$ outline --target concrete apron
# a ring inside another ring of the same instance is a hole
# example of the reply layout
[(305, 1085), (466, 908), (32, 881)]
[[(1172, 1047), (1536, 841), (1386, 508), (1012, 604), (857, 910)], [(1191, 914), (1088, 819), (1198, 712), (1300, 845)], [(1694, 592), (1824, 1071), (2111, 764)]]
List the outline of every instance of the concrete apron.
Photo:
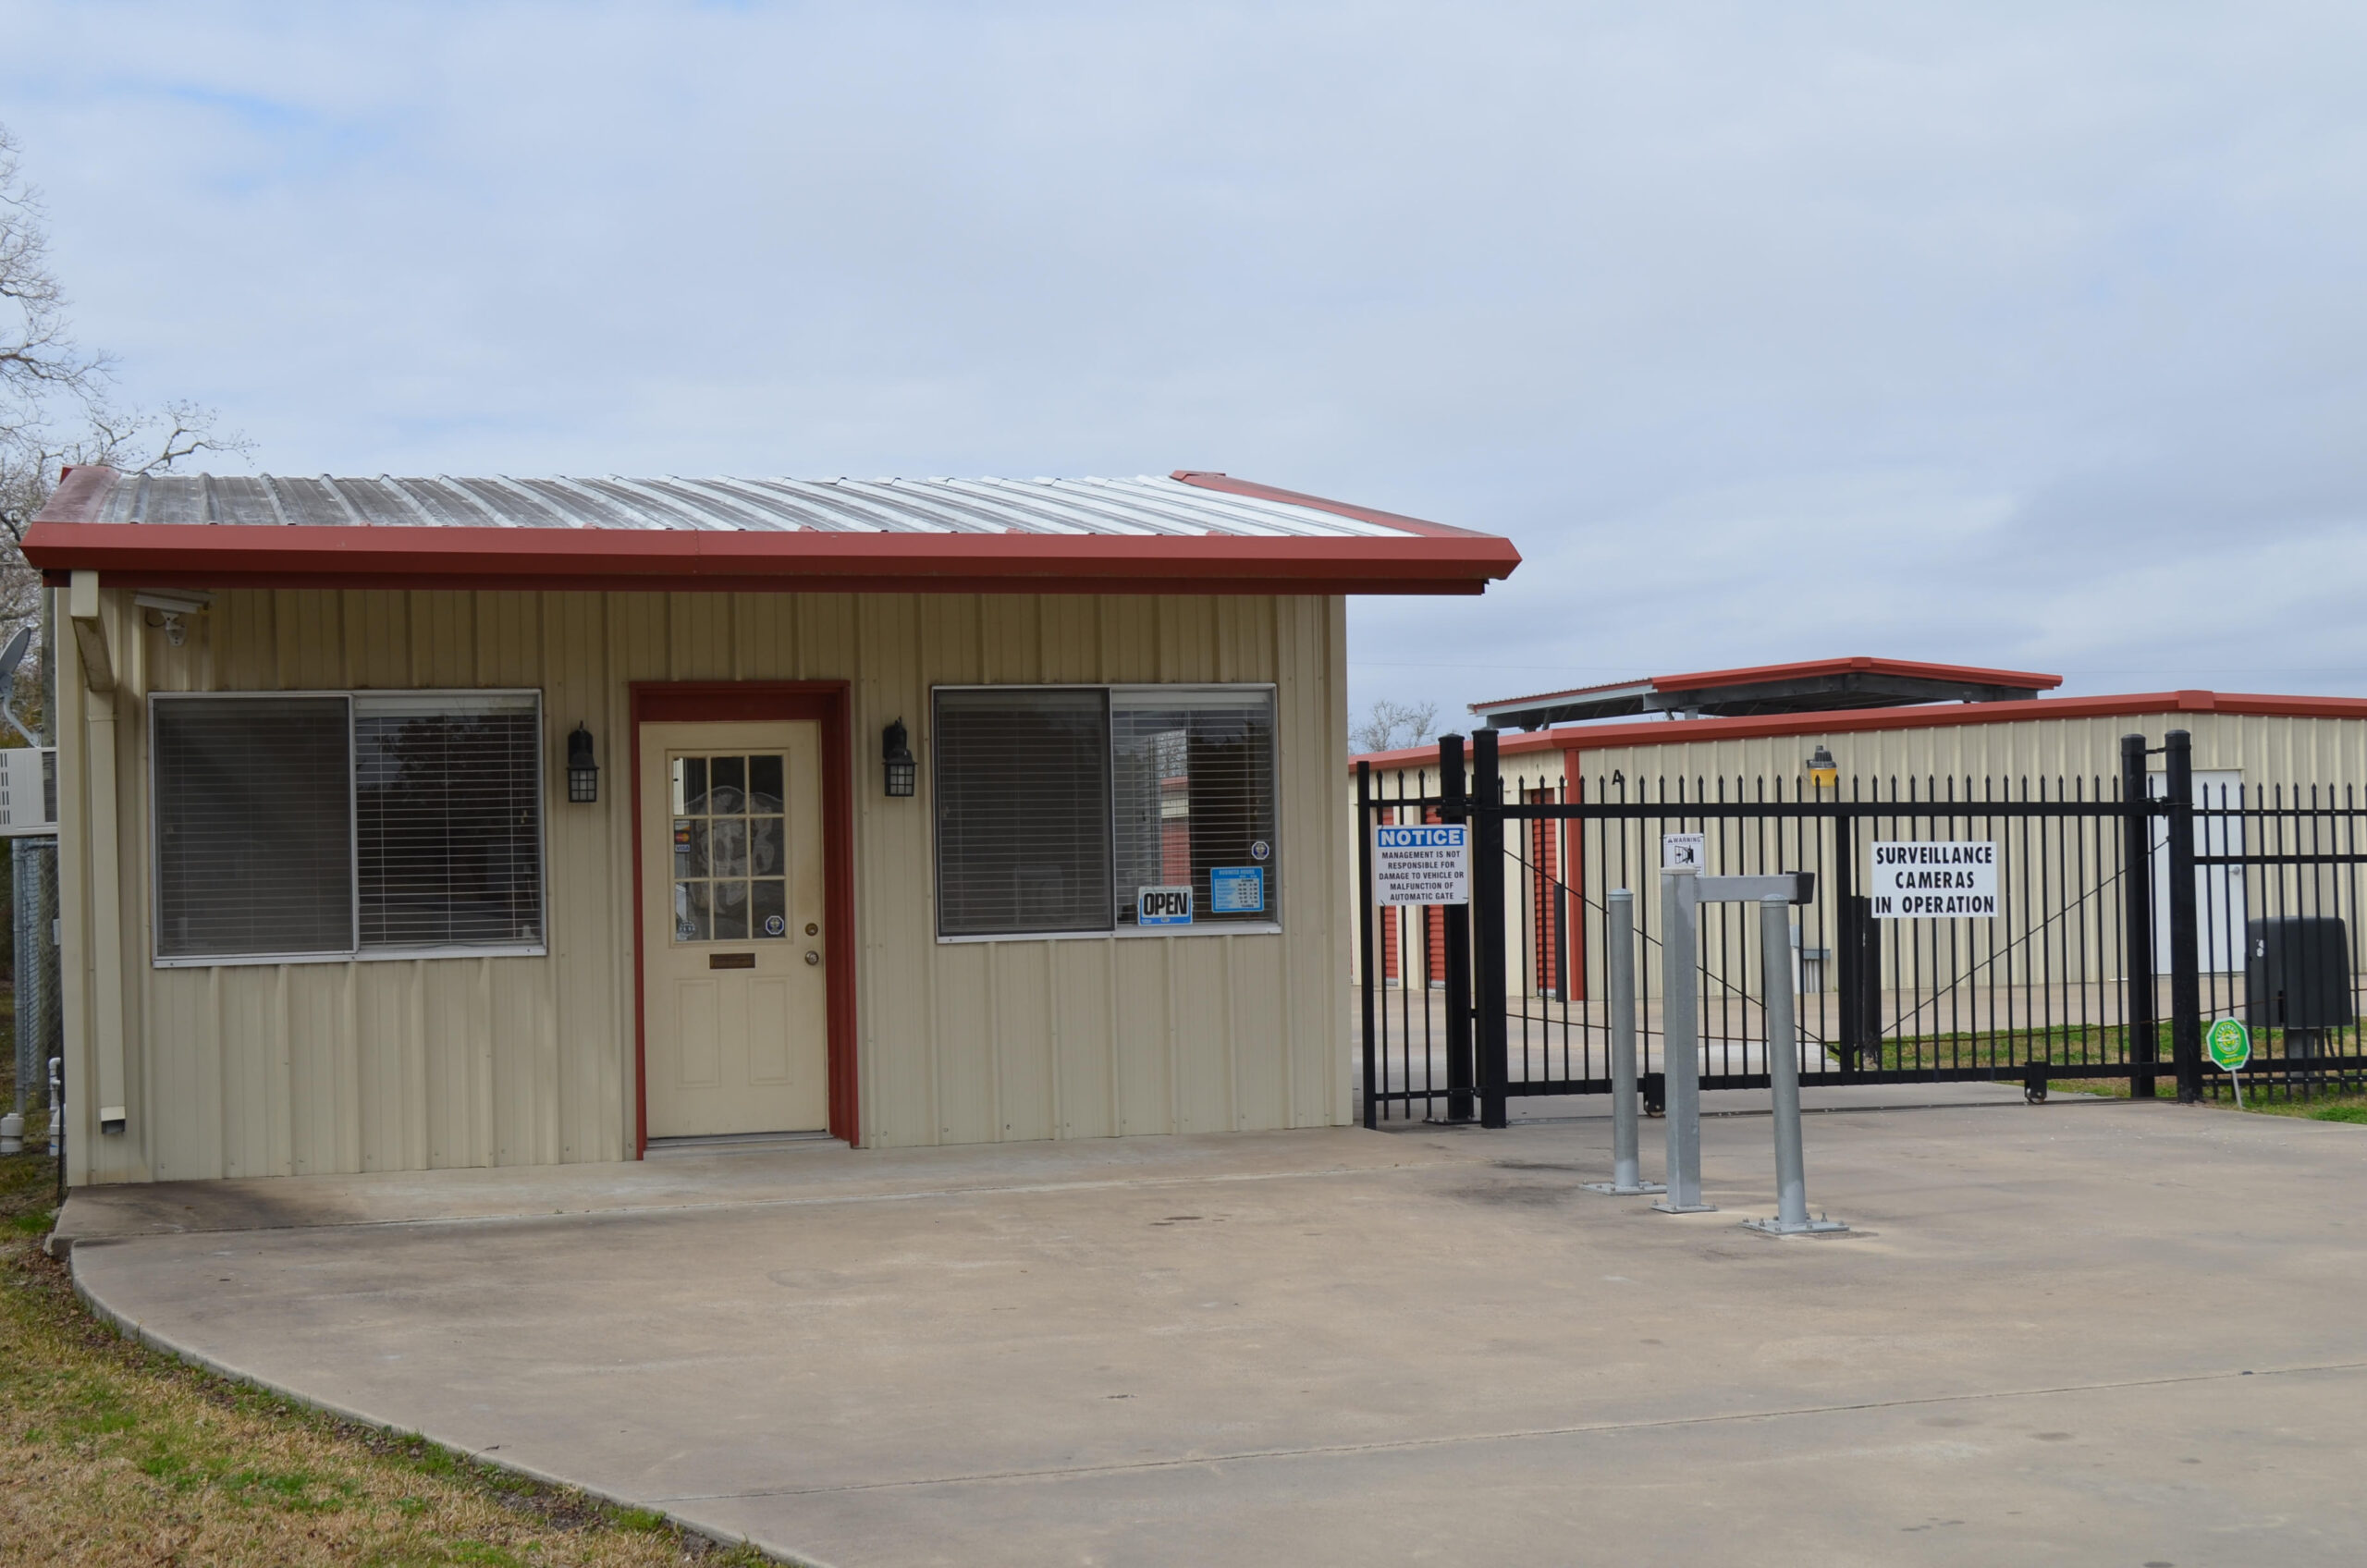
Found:
[(1704, 1124), (1706, 1216), (1671, 1217), (1580, 1188), (1606, 1172), (1609, 1126), (1599, 1118), (1481, 1131), (1335, 1132), (883, 1153), (806, 1147), (612, 1166), (189, 1184), (78, 1193), (67, 1211), (77, 1282), (96, 1307), (167, 1350), (325, 1405), (810, 1562), (836, 1564), (1634, 1563), (2358, 1562), (2367, 1550), (2353, 1478), (2367, 1443), (2367, 1354), (2353, 1325), (2367, 1270), (2367, 1128), (2059, 1096), (2048, 1106), (1873, 1110), (1809, 1119), (1809, 1196), (1860, 1228), (1843, 1240), (1767, 1240), (1735, 1223), (1772, 1208), (1768, 1121), (1741, 1115)]

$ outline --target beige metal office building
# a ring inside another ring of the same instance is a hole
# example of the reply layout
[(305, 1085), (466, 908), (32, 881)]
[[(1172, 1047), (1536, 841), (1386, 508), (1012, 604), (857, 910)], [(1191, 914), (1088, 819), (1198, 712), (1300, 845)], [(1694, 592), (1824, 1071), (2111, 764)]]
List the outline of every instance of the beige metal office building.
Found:
[(814, 1134), (884, 1145), (1333, 1125), (1348, 1120), (1344, 635), (1344, 594), (1477, 593), (1517, 562), (1505, 540), (1199, 472), (1126, 481), (825, 482), (141, 477), (73, 471), (26, 539), (61, 617), (58, 724), (68, 1179), (76, 1183), (626, 1159), (669, 1141)]

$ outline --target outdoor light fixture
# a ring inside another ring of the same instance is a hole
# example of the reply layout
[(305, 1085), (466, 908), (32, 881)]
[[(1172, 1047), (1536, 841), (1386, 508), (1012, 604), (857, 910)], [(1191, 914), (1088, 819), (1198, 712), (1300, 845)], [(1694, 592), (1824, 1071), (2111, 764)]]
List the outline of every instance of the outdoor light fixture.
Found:
[(885, 727), (882, 738), (882, 754), (885, 766), (885, 795), (893, 798), (914, 797), (916, 788), (917, 764), (909, 745), (908, 733), (904, 724), (900, 718)]
[(585, 726), (580, 722), (568, 738), (568, 760), (567, 766), (569, 799), (571, 803), (592, 803), (597, 801), (597, 768), (595, 757), (593, 737)]
[(1838, 771), (1836, 763), (1826, 746), (1820, 744), (1810, 757), (1805, 762), (1812, 787), (1828, 788), (1837, 785)]

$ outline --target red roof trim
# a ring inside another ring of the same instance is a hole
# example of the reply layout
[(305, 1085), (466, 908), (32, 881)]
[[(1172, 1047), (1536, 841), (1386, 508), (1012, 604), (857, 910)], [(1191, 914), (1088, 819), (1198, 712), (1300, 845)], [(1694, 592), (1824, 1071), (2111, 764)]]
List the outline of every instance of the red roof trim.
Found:
[(1846, 673), (1869, 673), (1974, 684), (2052, 690), (2062, 685), (2062, 675), (1938, 664), (1858, 655), (1674, 675), (1645, 676), (1555, 692), (1485, 701), (1473, 704), (1473, 711), (1489, 711), (1537, 705), (1554, 701), (1635, 690), (1674, 692), (1727, 685), (1741, 685)]
[[(1432, 521), (1235, 478), (1220, 472), (1175, 470), (1171, 472), (1171, 479), (1204, 489), (1303, 507), (1424, 535), (1447, 538), (1489, 539), (1496, 537)], [(1506, 544), (1509, 556), (1505, 575), (1520, 558)]]
[(1655, 685), (1663, 692), (1848, 673), (1871, 673), (1981, 684), (2052, 690), (2064, 682), (2060, 675), (1890, 659), (1860, 655), (1652, 678)]
[[(2197, 713), (2367, 720), (2367, 699), (2189, 691), (1759, 716), (1582, 726), (1504, 735), (1499, 742), (1500, 756), (1554, 750), (1581, 753), (1632, 747), (1770, 737), (1907, 729), (2049, 720)], [(1385, 768), (1435, 764), (1436, 747), (1416, 747), (1351, 758)]]
[(429, 529), (102, 523), (43, 521), (27, 530), (24, 555), (43, 570), (96, 570), (135, 582), (228, 586), (424, 586), (691, 589), (717, 591), (1226, 593), (1477, 593), (1518, 563), (1511, 542), (1491, 536), (1369, 538), (768, 533), (441, 527)]

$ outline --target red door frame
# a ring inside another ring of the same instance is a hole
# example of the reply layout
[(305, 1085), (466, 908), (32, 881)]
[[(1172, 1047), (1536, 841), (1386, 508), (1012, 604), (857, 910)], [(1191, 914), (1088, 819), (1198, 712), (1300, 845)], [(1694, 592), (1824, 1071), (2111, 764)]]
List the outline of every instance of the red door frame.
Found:
[(644, 723), (816, 721), (820, 728), (825, 870), (826, 970), (829, 1132), (852, 1145), (859, 1144), (856, 1055), (852, 779), (851, 739), (851, 687), (847, 681), (751, 681), (743, 682), (634, 682), (630, 685), (635, 1010), (636, 1158), (645, 1155), (647, 1144), (645, 1034), (645, 979), (641, 729)]

